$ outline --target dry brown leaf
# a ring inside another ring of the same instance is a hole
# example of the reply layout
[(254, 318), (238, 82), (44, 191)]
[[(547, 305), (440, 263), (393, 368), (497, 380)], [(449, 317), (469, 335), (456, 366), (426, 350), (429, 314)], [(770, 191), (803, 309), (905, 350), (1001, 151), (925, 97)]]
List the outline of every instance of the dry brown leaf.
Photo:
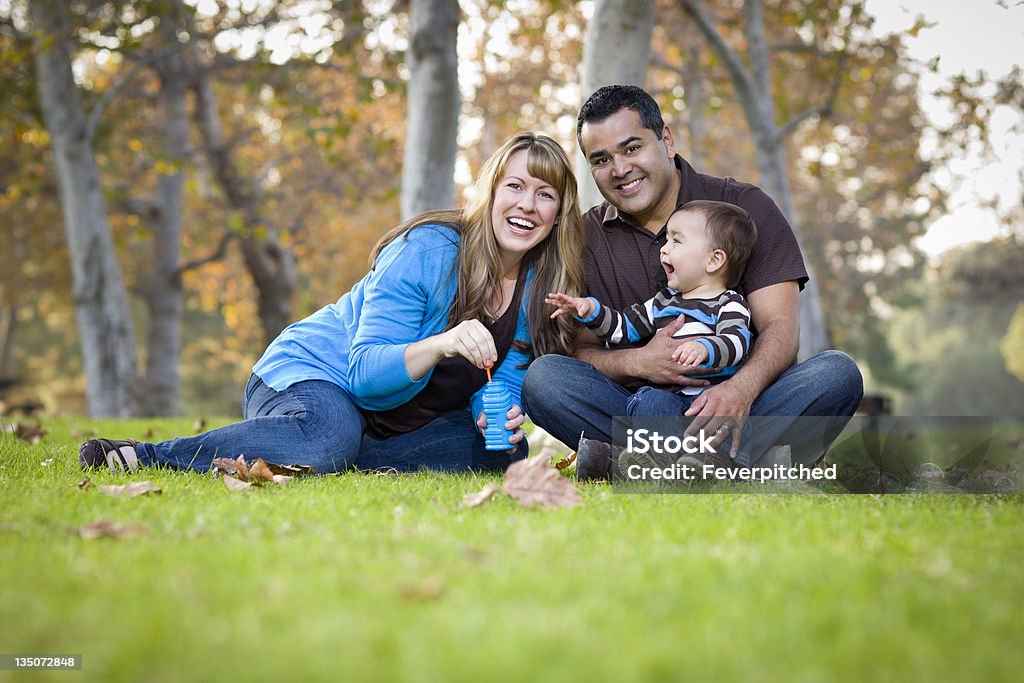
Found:
[(272, 477), (272, 481), (282, 486), (290, 485), (294, 477), (286, 475), (274, 474)]
[(416, 583), (409, 582), (400, 586), (399, 593), (402, 598), (409, 601), (430, 601), (438, 599), (443, 593), (445, 589), (445, 582), (442, 576), (429, 576)]
[(257, 480), (274, 481), (274, 475), (268, 466), (266, 461), (261, 458), (257, 458), (256, 461), (249, 466), (248, 475), (248, 480)]
[(94, 485), (90, 478), (85, 478), (76, 484), (77, 488), (84, 490), (93, 487)]
[(231, 458), (214, 458), (212, 461), (213, 468), (215, 472), (220, 472), (228, 474), (236, 474), (238, 470), (236, 460)]
[(244, 455), (239, 455), (235, 460), (235, 465), (236, 471), (235, 473), (240, 480), (247, 481), (250, 479), (248, 471), (248, 467)]
[(155, 435), (155, 431), (153, 427), (149, 427), (146, 432), (142, 433), (142, 439), (148, 441), (153, 439)]
[(101, 492), (109, 496), (120, 497), (133, 497), (150, 494), (162, 494), (162, 490), (149, 481), (143, 481), (120, 485), (100, 485), (99, 488)]
[(269, 461), (265, 461), (266, 466), (270, 469), (273, 474), (293, 476), (297, 475), (314, 474), (314, 467), (306, 465), (285, 465), (274, 463)]
[(31, 444), (37, 444), (49, 431), (41, 427), (41, 423), (37, 422), (34, 425), (26, 423), (18, 422), (13, 424), (13, 435), (18, 439)]
[(555, 463), (555, 468), (560, 471), (564, 470), (574, 463), (576, 459), (576, 452), (574, 451), (569, 453), (569, 455)]
[(112, 520), (104, 520), (78, 528), (79, 535), (84, 539), (94, 539), (106, 537), (117, 538), (125, 538), (140, 534), (148, 533), (149, 528), (146, 524), (125, 525)]
[(496, 493), (503, 489), (493, 484), (486, 484), (481, 491), (464, 495), (462, 503), (463, 507), (471, 508), (479, 506), (491, 499)]
[(227, 474), (223, 474), (223, 481), (227, 488), (232, 491), (241, 491), (250, 488), (254, 484), (251, 482), (243, 481), (239, 479), (232, 477)]
[(527, 507), (534, 505), (547, 508), (574, 507), (583, 503), (577, 489), (569, 479), (563, 476), (551, 465), (548, 457), (539, 454), (513, 463), (506, 472), (504, 483), (504, 490), (511, 497)]
[(193, 427), (195, 432), (198, 433), (203, 432), (205, 429), (207, 424), (207, 420), (205, 417), (201, 417), (194, 423)]

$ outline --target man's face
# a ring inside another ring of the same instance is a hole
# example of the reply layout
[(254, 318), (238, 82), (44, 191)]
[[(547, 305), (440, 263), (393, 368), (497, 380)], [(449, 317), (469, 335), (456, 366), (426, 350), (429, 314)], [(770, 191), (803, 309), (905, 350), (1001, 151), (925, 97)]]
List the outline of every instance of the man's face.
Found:
[(581, 143), (593, 177), (601, 193), (608, 202), (634, 217), (638, 222), (652, 230), (660, 229), (660, 225), (655, 226), (646, 224), (659, 216), (667, 216), (674, 210), (678, 192), (676, 183), (677, 173), (674, 163), (675, 150), (671, 134), (666, 126), (660, 141), (653, 131), (642, 126), (639, 114), (632, 109), (622, 109), (603, 121), (584, 124), (581, 130)]

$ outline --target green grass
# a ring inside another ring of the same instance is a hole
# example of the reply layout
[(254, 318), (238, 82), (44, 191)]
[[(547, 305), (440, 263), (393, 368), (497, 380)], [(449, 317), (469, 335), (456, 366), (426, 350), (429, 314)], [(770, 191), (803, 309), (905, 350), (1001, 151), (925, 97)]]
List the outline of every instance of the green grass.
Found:
[[(977, 681), (1018, 680), (1024, 667), (1024, 623), (1019, 610), (1024, 601), (1024, 507), (1021, 496), (639, 495), (620, 495), (604, 484), (581, 485), (584, 505), (572, 510), (531, 511), (502, 496), (477, 509), (459, 509), (462, 496), (499, 476), (419, 474), (409, 476), (352, 474), (296, 480), (292, 486), (234, 493), (207, 475), (153, 469), (133, 476), (100, 472), (89, 475), (96, 484), (149, 479), (164, 489), (163, 495), (123, 500), (80, 488), (75, 430), (96, 429), (118, 438), (156, 427), (156, 439), (192, 431), (192, 420), (115, 422), (50, 420), (50, 435), (35, 447), (0, 436), (0, 652), (83, 653), (84, 672), (0, 673), (0, 680), (125, 680), (561, 681), (580, 680)], [(76, 528), (103, 519), (149, 524), (149, 532), (132, 538), (83, 540)]]

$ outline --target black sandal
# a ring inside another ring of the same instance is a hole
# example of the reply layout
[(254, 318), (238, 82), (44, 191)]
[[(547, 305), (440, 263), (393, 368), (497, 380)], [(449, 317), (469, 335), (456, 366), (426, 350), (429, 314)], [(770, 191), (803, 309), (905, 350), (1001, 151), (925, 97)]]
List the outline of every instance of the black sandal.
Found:
[(79, 451), (79, 461), (84, 468), (91, 469), (101, 468), (105, 465), (114, 471), (136, 471), (140, 465), (136, 451), (137, 441), (129, 440), (90, 439), (82, 444)]

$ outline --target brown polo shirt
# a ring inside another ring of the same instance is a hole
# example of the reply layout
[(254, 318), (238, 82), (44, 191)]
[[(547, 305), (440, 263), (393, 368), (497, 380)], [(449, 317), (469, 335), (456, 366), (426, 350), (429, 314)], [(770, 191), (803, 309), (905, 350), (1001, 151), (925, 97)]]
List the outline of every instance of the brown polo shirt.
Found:
[[(654, 235), (637, 223), (631, 215), (619, 211), (606, 201), (589, 210), (584, 216), (585, 246), (584, 261), (587, 293), (606, 305), (619, 310), (647, 300), (668, 283), (660, 261), (660, 250), (666, 240), (665, 225)], [(796, 238), (788, 222), (771, 198), (756, 186), (729, 178), (720, 178), (696, 172), (690, 164), (677, 155), (674, 162), (683, 176), (676, 207), (693, 200), (714, 200), (732, 203), (746, 209), (757, 226), (758, 240), (738, 289), (745, 296), (758, 289), (785, 281), (796, 281), (801, 289), (809, 279)]]

